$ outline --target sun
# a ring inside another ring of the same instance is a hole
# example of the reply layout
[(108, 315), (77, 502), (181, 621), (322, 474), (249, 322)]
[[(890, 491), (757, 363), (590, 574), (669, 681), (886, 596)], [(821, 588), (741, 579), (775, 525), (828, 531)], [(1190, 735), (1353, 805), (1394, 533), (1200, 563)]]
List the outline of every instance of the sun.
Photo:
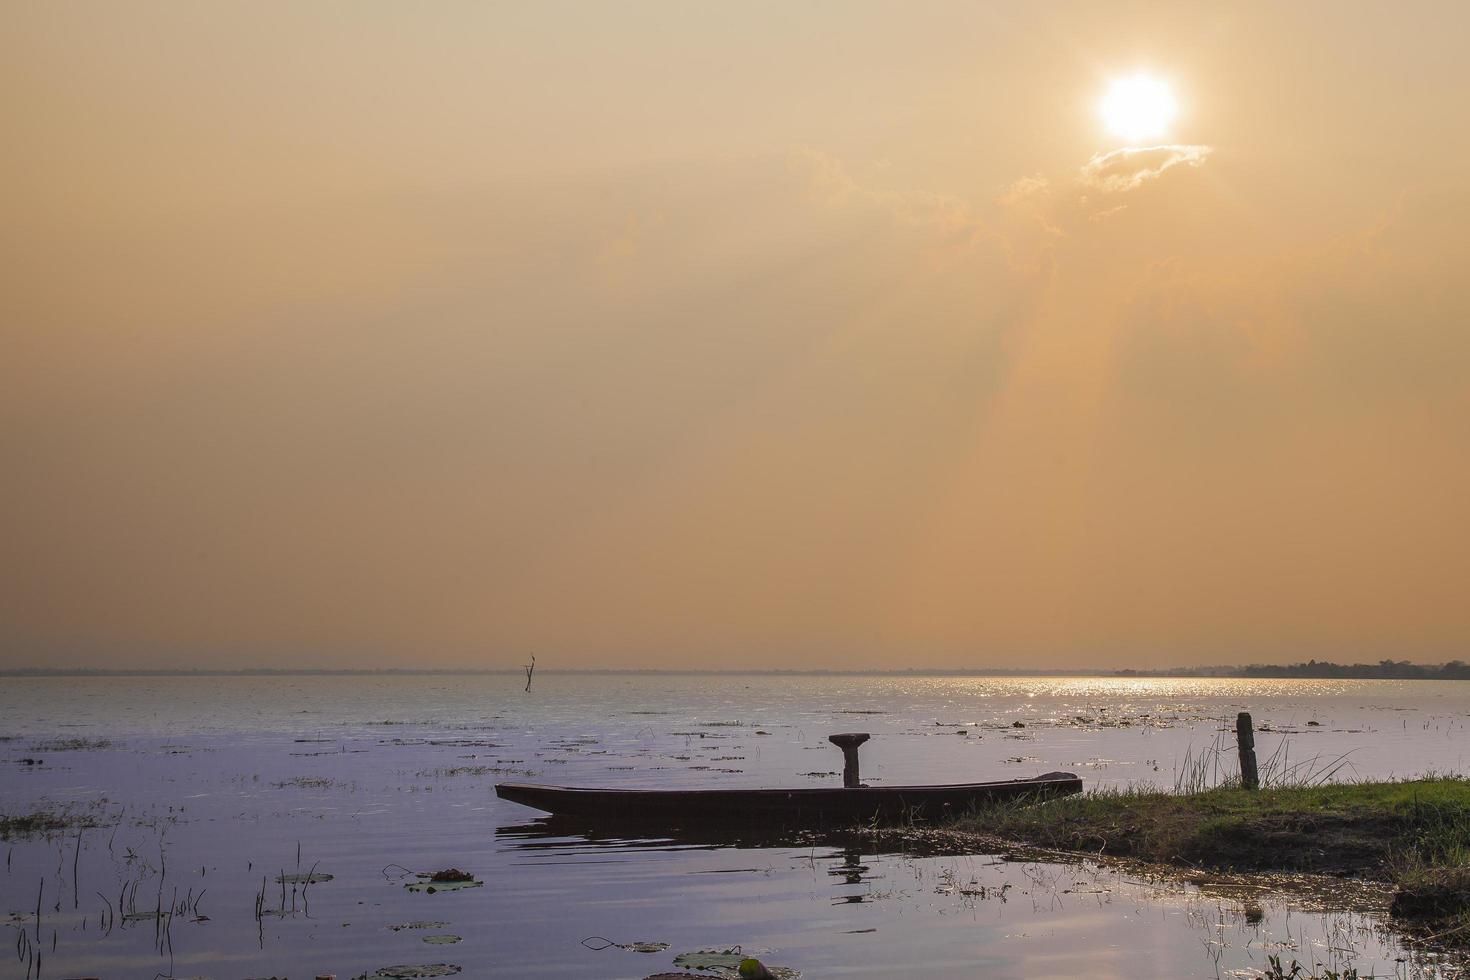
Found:
[(1100, 114), (1109, 132), (1133, 144), (1164, 137), (1178, 111), (1177, 103), (1167, 82), (1142, 73), (1126, 78), (1118, 79), (1112, 82), (1100, 104)]

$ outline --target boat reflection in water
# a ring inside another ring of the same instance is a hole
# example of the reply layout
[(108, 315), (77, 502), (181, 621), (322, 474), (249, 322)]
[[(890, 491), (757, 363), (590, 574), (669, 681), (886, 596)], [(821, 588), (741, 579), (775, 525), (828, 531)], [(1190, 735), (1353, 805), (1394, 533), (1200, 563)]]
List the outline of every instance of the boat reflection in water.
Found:
[[(588, 820), (571, 817), (549, 816), (521, 824), (501, 826), (495, 832), (497, 844), (513, 854), (517, 852), (536, 862), (603, 864), (624, 860), (634, 863), (658, 854), (677, 861), (680, 852), (779, 851), (815, 868), (824, 865), (834, 888), (858, 888), (832, 898), (833, 905), (863, 903), (872, 900), (871, 883), (884, 875), (872, 863), (883, 857), (908, 858), (954, 852), (887, 837), (869, 835), (855, 829), (840, 831), (789, 830), (730, 826), (674, 831), (653, 836), (625, 822)], [(757, 870), (744, 867), (709, 867), (685, 870), (684, 874), (724, 874)]]

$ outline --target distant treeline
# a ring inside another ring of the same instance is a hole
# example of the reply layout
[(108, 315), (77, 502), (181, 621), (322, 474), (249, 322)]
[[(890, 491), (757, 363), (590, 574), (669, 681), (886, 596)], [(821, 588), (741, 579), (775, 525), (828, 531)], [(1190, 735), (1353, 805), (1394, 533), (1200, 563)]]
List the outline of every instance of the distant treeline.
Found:
[(1283, 666), (1275, 665), (1250, 665), (1240, 669), (1239, 676), (1250, 677), (1356, 678), (1381, 679), (1470, 679), (1470, 665), (1456, 659), (1440, 665), (1422, 665), (1404, 661), (1382, 660), (1375, 664), (1359, 664), (1346, 665), (1323, 661), (1309, 660), (1308, 662)]
[(1235, 667), (1182, 668), (1164, 671), (1122, 670), (1115, 672), (1116, 676), (1249, 677), (1271, 678), (1405, 679), (1448, 680), (1470, 679), (1470, 665), (1458, 660), (1436, 665), (1417, 664), (1406, 661), (1382, 660), (1375, 664), (1341, 664), (1313, 659), (1306, 662), (1286, 665), (1257, 664)]

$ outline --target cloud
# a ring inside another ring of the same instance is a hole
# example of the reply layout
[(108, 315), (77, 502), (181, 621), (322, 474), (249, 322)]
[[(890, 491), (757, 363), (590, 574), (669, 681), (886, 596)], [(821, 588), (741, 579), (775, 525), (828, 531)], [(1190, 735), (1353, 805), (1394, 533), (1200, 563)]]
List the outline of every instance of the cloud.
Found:
[(1129, 192), (1179, 164), (1198, 168), (1212, 152), (1212, 147), (1204, 145), (1162, 145), (1151, 147), (1128, 147), (1094, 155), (1082, 168), (1077, 180), (1085, 186), (1106, 193)]
[(855, 178), (840, 159), (818, 150), (803, 147), (792, 154), (793, 167), (807, 178), (813, 197), (830, 207), (840, 208), (858, 205), (877, 209), (899, 224), (912, 227), (933, 228), (960, 239), (980, 233), (981, 225), (969, 201), (956, 196), (919, 190), (892, 191), (872, 186)]
[(1180, 144), (1149, 147), (1129, 147), (1093, 155), (1069, 180), (1054, 180), (1041, 173), (1023, 176), (1010, 183), (993, 199), (994, 213), (987, 216), (1004, 239), (1018, 266), (1045, 264), (1044, 253), (1059, 242), (1087, 232), (1091, 228), (1116, 218), (1130, 207), (1119, 198), (1180, 164), (1197, 169), (1213, 151), (1212, 146)]
[(1125, 210), (1128, 205), (1121, 204), (1092, 213), (1087, 220), (1093, 222), (1098, 222), (1106, 219)]
[(998, 199), (997, 203), (1003, 206), (1012, 206), (1028, 203), (1039, 197), (1043, 197), (1050, 192), (1050, 182), (1045, 175), (1037, 174), (1020, 177), (1014, 181)]

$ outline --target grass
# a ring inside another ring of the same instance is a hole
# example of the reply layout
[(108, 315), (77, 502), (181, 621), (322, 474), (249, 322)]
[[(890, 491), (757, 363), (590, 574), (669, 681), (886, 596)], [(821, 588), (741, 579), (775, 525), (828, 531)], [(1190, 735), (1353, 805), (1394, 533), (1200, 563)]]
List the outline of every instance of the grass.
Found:
[(1399, 887), (1393, 914), (1428, 931), (1470, 942), (1470, 779), (1427, 778), (1407, 781), (1283, 786), (1253, 792), (1229, 787), (1179, 793), (1135, 789), (1105, 790), (1055, 800), (1040, 806), (996, 806), (957, 820), (952, 831), (1061, 850), (1136, 859), (1155, 863), (1225, 871), (1311, 872), (1381, 880)]
[[(1352, 774), (1351, 751), (1325, 760), (1321, 755), (1292, 759), (1290, 741), (1283, 739), (1269, 756), (1258, 761), (1258, 778), (1260, 786), (1267, 788), (1297, 788), (1321, 785), (1335, 780), (1344, 773)], [(1236, 757), (1234, 737), (1227, 731), (1217, 732), (1211, 743), (1197, 751), (1192, 748), (1187, 752), (1176, 774), (1174, 789), (1176, 793), (1202, 792), (1215, 787), (1239, 782), (1240, 774)]]
[(1470, 851), (1470, 780), (1425, 779), (1405, 782), (1342, 784), (1249, 791), (1227, 788), (1180, 794), (1149, 790), (1105, 790), (1062, 798), (1040, 806), (1000, 806), (961, 819), (954, 829), (992, 835), (1047, 847), (1136, 858), (1148, 861), (1232, 870), (1282, 870), (1361, 875), (1380, 870), (1411, 853), (1432, 866), (1452, 862), (1463, 864)]

